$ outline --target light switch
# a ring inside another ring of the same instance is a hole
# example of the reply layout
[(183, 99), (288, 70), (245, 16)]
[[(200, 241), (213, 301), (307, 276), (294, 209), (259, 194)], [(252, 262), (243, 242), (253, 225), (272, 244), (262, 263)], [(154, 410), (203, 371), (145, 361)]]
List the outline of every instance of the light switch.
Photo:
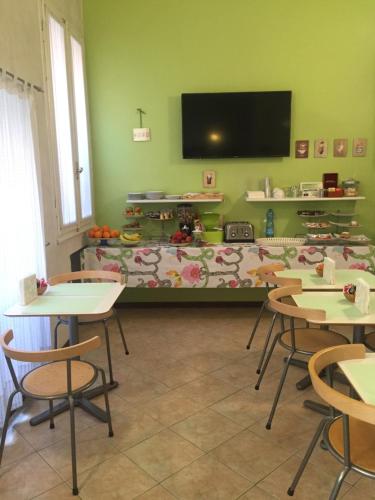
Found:
[(133, 141), (150, 141), (151, 139), (150, 132), (150, 128), (133, 128)]

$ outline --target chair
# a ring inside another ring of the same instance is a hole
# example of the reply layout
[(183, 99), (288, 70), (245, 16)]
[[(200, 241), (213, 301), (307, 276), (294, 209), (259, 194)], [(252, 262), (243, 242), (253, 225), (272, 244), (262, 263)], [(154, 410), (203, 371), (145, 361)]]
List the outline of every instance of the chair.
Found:
[(375, 351), (375, 331), (374, 331), (365, 335), (364, 342), (365, 345), (369, 350), (374, 351)]
[[(46, 351), (32, 352), (17, 350), (9, 346), (13, 338), (13, 330), (9, 330), (0, 337), (0, 345), (4, 353), (6, 360), (15, 388), (8, 400), (6, 414), (0, 444), (0, 465), (2, 459), (13, 400), (17, 393), (21, 393), (25, 397), (49, 401), (50, 429), (54, 428), (53, 405), (53, 399), (68, 399), (70, 414), (71, 446), (73, 495), (78, 495), (76, 457), (74, 400), (80, 396), (82, 392), (95, 383), (99, 370), (101, 374), (104, 391), (109, 437), (113, 436), (111, 418), (104, 370), (86, 361), (82, 361), (76, 357), (98, 348), (102, 342), (98, 336), (94, 337), (89, 340), (70, 347)], [(24, 376), (19, 383), (17, 379), (11, 360), (35, 363), (47, 363), (33, 369)]]
[[(324, 370), (331, 370), (334, 364), (340, 361), (355, 359), (361, 359), (365, 357), (365, 347), (362, 343), (328, 348), (313, 355), (309, 362), (309, 371), (315, 391), (320, 397), (332, 407), (332, 416), (322, 419), (302, 461), (294, 479), (287, 493), (292, 496), (313, 451), (322, 434), (323, 436), (323, 444), (328, 450), (344, 467), (337, 477), (330, 495), (330, 500), (336, 499), (342, 484), (349, 471), (353, 470), (366, 477), (375, 478), (375, 406), (352, 398), (339, 392), (320, 378), (319, 374)], [(343, 413), (336, 416), (333, 409)]]
[[(116, 320), (126, 355), (130, 354), (129, 353), (122, 327), (122, 326), (116, 311), (113, 307), (109, 312), (103, 314), (93, 315), (82, 315), (78, 317), (78, 325), (86, 325), (94, 323), (102, 322), (104, 327), (107, 354), (109, 374), (109, 383), (112, 384), (114, 383), (109, 336), (107, 322), (113, 318)], [(95, 281), (102, 280), (123, 283), (124, 276), (120, 273), (108, 271), (96, 270), (86, 270), (82, 271), (72, 272), (54, 276), (48, 279), (48, 282), (51, 286), (63, 283), (71, 282), (79, 280), (88, 280)], [(57, 349), (57, 341), (58, 329), (61, 324), (68, 325), (68, 318), (64, 317), (59, 317), (54, 330), (54, 348)]]
[[(256, 273), (261, 280), (265, 282), (266, 289), (267, 295), (270, 290), (268, 277), (269, 278), (272, 276), (274, 272), (281, 271), (285, 269), (284, 265), (280, 263), (276, 263), (258, 267)], [(256, 320), (250, 335), (248, 343), (246, 347), (248, 350), (250, 349), (261, 319), (265, 309), (267, 309), (268, 301), (268, 297), (266, 297), (262, 304), (257, 316)], [(272, 325), (271, 330), (272, 331), (276, 318), (274, 315), (271, 325)], [(265, 279), (260, 278), (262, 275)]]
[(301, 294), (302, 290), (300, 286), (287, 286), (271, 290), (268, 295), (269, 306), (272, 311), (280, 313), (290, 318), (290, 329), (279, 333), (275, 336), (272, 344), (259, 376), (255, 389), (259, 390), (260, 385), (272, 355), (277, 342), (283, 347), (290, 352), (286, 360), (267, 423), (265, 428), (270, 429), (277, 406), (290, 364), (295, 355), (298, 354), (310, 356), (325, 348), (349, 343), (348, 339), (343, 335), (333, 331), (313, 328), (295, 328), (294, 319), (299, 318), (307, 321), (320, 320), (325, 320), (326, 315), (325, 311), (316, 309), (307, 309), (284, 303), (279, 300), (295, 295)]

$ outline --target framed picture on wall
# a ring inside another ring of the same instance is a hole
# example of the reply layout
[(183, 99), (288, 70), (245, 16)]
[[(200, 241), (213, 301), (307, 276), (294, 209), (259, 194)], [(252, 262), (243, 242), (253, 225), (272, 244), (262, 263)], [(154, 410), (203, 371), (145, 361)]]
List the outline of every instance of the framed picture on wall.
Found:
[(314, 145), (314, 157), (319, 158), (327, 158), (328, 154), (328, 141), (324, 139), (320, 138), (321, 139), (316, 139)]
[(346, 157), (347, 155), (348, 144), (348, 140), (346, 139), (334, 139), (333, 152), (333, 156), (336, 157)]
[(309, 148), (309, 140), (296, 140), (295, 143), (295, 158), (308, 158)]
[(216, 186), (216, 172), (211, 170), (207, 170), (203, 172), (203, 187), (206, 188), (215, 188)]
[(367, 139), (363, 138), (354, 138), (353, 141), (352, 152), (352, 156), (355, 157), (365, 157), (367, 153)]

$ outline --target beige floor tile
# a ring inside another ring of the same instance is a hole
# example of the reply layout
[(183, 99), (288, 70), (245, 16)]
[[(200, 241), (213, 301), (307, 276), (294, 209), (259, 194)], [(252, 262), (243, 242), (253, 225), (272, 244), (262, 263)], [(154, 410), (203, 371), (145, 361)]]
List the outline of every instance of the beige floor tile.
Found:
[[(123, 413), (127, 411), (131, 406), (130, 404), (118, 395), (116, 393), (116, 389), (115, 389), (108, 392), (109, 400), (109, 404), (112, 417), (113, 416), (119, 413)], [(98, 406), (104, 410), (105, 410), (105, 403), (104, 396), (102, 395), (95, 398), (91, 399), (91, 402)]]
[(186, 365), (203, 374), (208, 373), (212, 371), (222, 367), (228, 364), (228, 358), (220, 354), (210, 351), (206, 351), (204, 352), (200, 352), (196, 354), (190, 355), (186, 355), (180, 360)]
[(187, 397), (183, 396), (177, 391), (172, 390), (164, 395), (142, 406), (143, 410), (164, 425), (169, 426), (174, 424), (182, 420), (201, 409), (203, 405)]
[(5, 467), (5, 466), (21, 459), (31, 454), (35, 451), (31, 445), (15, 429), (9, 426), (6, 438), (5, 446), (2, 460), (1, 467)]
[(203, 450), (207, 452), (241, 431), (242, 427), (223, 416), (209, 409), (205, 409), (174, 425), (172, 429), (184, 438), (191, 442)]
[[(96, 427), (94, 433), (88, 428), (76, 434), (77, 446), (77, 469), (78, 473), (84, 472), (117, 453), (116, 445), (114, 440), (108, 436), (108, 430), (107, 425), (103, 423)], [(61, 475), (64, 480), (71, 480), (71, 454), (70, 439), (65, 439), (53, 445), (43, 449), (39, 452), (46, 462)]]
[(259, 437), (272, 440), (276, 446), (281, 446), (289, 450), (291, 454), (296, 452), (301, 449), (305, 450), (307, 445), (310, 443), (312, 435), (316, 430), (316, 424), (315, 420), (310, 421), (302, 418), (281, 408), (280, 408), (275, 417), (270, 431), (265, 428), (266, 420), (262, 420), (249, 427), (251, 428), (248, 429), (258, 435)]
[(248, 490), (245, 494), (241, 496), (238, 500), (274, 500), (279, 498), (269, 494), (257, 486), (254, 486), (254, 487)]
[(161, 484), (178, 498), (182, 498), (185, 500), (195, 500), (199, 499), (210, 500), (229, 500), (238, 498), (243, 493), (251, 487), (251, 483), (247, 480), (234, 472), (210, 456), (203, 456), (184, 469), (172, 476)]
[(82, 497), (78, 496), (72, 497), (72, 489), (67, 483), (63, 483), (34, 498), (37, 500), (70, 500), (73, 498), (78, 499)]
[(176, 389), (176, 393), (178, 393), (185, 397), (188, 397), (201, 404), (207, 406), (216, 402), (237, 391), (238, 389), (232, 385), (209, 375), (206, 375), (187, 384)]
[[(375, 483), (374, 479), (364, 478), (363, 477), (342, 497), (346, 500), (371, 500), (375, 499)], [(359, 474), (358, 477), (362, 477)]]
[[(315, 500), (328, 498), (335, 480), (335, 476), (327, 473), (321, 468), (315, 466), (311, 462), (306, 468), (305, 472), (301, 478), (299, 484), (296, 489), (293, 497), (297, 500)], [(288, 490), (300, 463), (299, 458), (292, 457), (269, 475), (257, 485), (265, 491), (281, 499), (290, 499), (286, 492)], [(341, 494), (339, 498), (351, 487), (345, 482), (341, 489)]]
[(11, 465), (7, 466), (1, 467), (0, 472), (0, 496), (1, 500), (25, 500), (36, 496), (54, 487), (63, 481), (60, 476), (47, 465), (37, 453), (35, 453)]
[(129, 367), (124, 370), (124, 374), (119, 379), (120, 384), (116, 391), (118, 396), (122, 398), (126, 401), (132, 404), (141, 404), (151, 400), (169, 391), (169, 388), (163, 384), (162, 384), (153, 378), (141, 372), (130, 367)]
[(132, 499), (153, 487), (156, 484), (154, 480), (124, 455), (118, 454), (86, 472), (85, 476), (80, 485), (79, 495), (82, 499), (93, 500), (101, 500), (105, 498)]
[(160, 485), (158, 485), (144, 493), (136, 498), (136, 500), (173, 500), (177, 497), (174, 496), (170, 493), (164, 488)]
[[(121, 451), (134, 446), (140, 442), (152, 436), (164, 428), (162, 424), (151, 417), (140, 408), (133, 408), (123, 413), (114, 415), (112, 421), (114, 435), (111, 439), (117, 448)], [(103, 424), (99, 424), (90, 428), (86, 433), (95, 433), (96, 429), (100, 429)]]
[(249, 431), (245, 431), (238, 434), (213, 450), (210, 454), (236, 472), (244, 476), (250, 481), (254, 483), (258, 482), (284, 462), (290, 457), (290, 452), (279, 446), (275, 446), (273, 442), (257, 436)]
[(197, 458), (202, 455), (202, 451), (170, 430), (166, 429), (125, 452), (126, 455), (155, 479), (161, 481), (190, 463)]
[(197, 378), (202, 376), (201, 372), (200, 372), (187, 364), (180, 361), (175, 361), (170, 363), (165, 364), (161, 364), (152, 372), (154, 378), (165, 385), (170, 388), (174, 388), (191, 381)]

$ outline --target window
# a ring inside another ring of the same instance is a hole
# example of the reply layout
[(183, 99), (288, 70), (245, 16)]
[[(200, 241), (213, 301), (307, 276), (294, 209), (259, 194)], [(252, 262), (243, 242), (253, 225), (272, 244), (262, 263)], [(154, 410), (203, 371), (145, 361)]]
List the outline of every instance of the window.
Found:
[(50, 101), (54, 150), (55, 152), (57, 213), (60, 236), (69, 235), (83, 230), (92, 223), (93, 210), (92, 205), (92, 188), (89, 139), (85, 85), (84, 61), (82, 45), (76, 36), (71, 33), (66, 22), (57, 18), (47, 10), (46, 12), (47, 62), (50, 84), (49, 88), (51, 96)]

